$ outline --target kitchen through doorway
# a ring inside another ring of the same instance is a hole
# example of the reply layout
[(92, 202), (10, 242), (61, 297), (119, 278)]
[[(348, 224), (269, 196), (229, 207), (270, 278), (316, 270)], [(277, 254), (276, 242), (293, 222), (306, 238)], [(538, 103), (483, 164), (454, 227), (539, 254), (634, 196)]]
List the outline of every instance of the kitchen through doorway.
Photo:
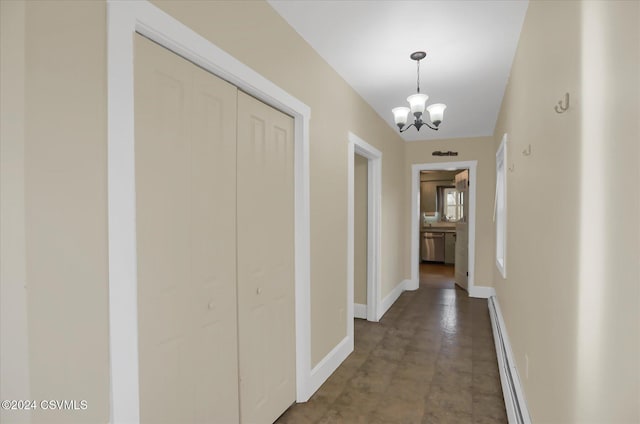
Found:
[(474, 180), (476, 161), (412, 165), (412, 215), (412, 283), (416, 289), (420, 287), (443, 288), (464, 290), (473, 296), (473, 267), (475, 236), (475, 184)]
[[(466, 220), (468, 212), (468, 191), (466, 185), (468, 178), (468, 169), (456, 169), (454, 170), (428, 170), (420, 171), (420, 233), (419, 240), (420, 270), (419, 277), (421, 286), (433, 288), (466, 288), (466, 266), (467, 248), (463, 242), (468, 239), (467, 234), (457, 234), (466, 231)], [(464, 271), (456, 270), (456, 262)], [(462, 239), (460, 243), (456, 243), (458, 238)]]

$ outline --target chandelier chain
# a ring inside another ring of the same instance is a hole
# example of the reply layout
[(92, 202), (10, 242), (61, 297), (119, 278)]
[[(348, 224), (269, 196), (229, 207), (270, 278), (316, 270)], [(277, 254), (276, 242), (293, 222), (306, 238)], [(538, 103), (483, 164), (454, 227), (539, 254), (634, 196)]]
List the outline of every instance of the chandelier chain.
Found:
[(420, 93), (420, 60), (418, 60), (417, 63), (417, 93)]

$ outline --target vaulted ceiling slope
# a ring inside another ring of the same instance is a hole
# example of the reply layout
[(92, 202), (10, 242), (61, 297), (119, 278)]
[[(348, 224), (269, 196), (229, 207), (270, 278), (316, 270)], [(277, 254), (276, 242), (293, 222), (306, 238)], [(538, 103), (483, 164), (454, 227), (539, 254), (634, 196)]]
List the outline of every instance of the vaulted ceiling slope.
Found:
[(267, 0), (271, 5), (377, 112), (391, 126), (396, 129), (390, 109), (397, 106), (408, 106), (406, 97), (416, 92), (416, 64), (408, 56), (415, 51), (427, 51), (427, 57), (421, 63), (421, 92), (430, 95), (427, 104), (444, 102), (447, 106), (443, 122), (437, 132), (424, 127), (418, 132), (413, 127), (401, 135), (407, 141), (465, 137), (488, 136), (493, 134), (528, 3), (520, 0), (469, 0), (465, 1), (387, 0)]

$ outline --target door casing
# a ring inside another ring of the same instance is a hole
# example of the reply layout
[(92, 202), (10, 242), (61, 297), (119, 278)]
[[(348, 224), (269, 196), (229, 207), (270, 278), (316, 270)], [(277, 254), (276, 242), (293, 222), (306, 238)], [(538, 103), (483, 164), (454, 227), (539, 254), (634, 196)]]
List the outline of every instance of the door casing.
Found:
[(354, 166), (355, 154), (362, 156), (368, 160), (367, 195), (368, 193), (367, 208), (367, 321), (378, 322), (380, 318), (381, 305), (380, 268), (381, 248), (380, 244), (381, 220), (381, 169), (382, 153), (377, 149), (349, 131), (348, 136), (348, 207), (347, 242), (347, 335), (353, 341), (354, 297)]
[(133, 1), (107, 0), (107, 47), (108, 67), (107, 71), (108, 121), (108, 230), (110, 357), (111, 422), (140, 422), (138, 363), (136, 216), (134, 143), (134, 82), (133, 67), (134, 59), (133, 36), (136, 32), (229, 82), (254, 97), (294, 118), (295, 152), (294, 156), (295, 276), (296, 366), (296, 401), (305, 402), (323, 381), (323, 373), (311, 368), (310, 291), (309, 154), (309, 107), (148, 1)]

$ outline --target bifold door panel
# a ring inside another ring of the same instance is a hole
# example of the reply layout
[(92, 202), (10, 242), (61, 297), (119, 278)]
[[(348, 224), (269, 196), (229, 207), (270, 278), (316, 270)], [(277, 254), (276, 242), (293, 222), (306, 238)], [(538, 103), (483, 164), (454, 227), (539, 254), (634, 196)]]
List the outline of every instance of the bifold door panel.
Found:
[(295, 401), (294, 254), (293, 119), (240, 91), (238, 97), (238, 295), (241, 420), (246, 423), (271, 423)]

